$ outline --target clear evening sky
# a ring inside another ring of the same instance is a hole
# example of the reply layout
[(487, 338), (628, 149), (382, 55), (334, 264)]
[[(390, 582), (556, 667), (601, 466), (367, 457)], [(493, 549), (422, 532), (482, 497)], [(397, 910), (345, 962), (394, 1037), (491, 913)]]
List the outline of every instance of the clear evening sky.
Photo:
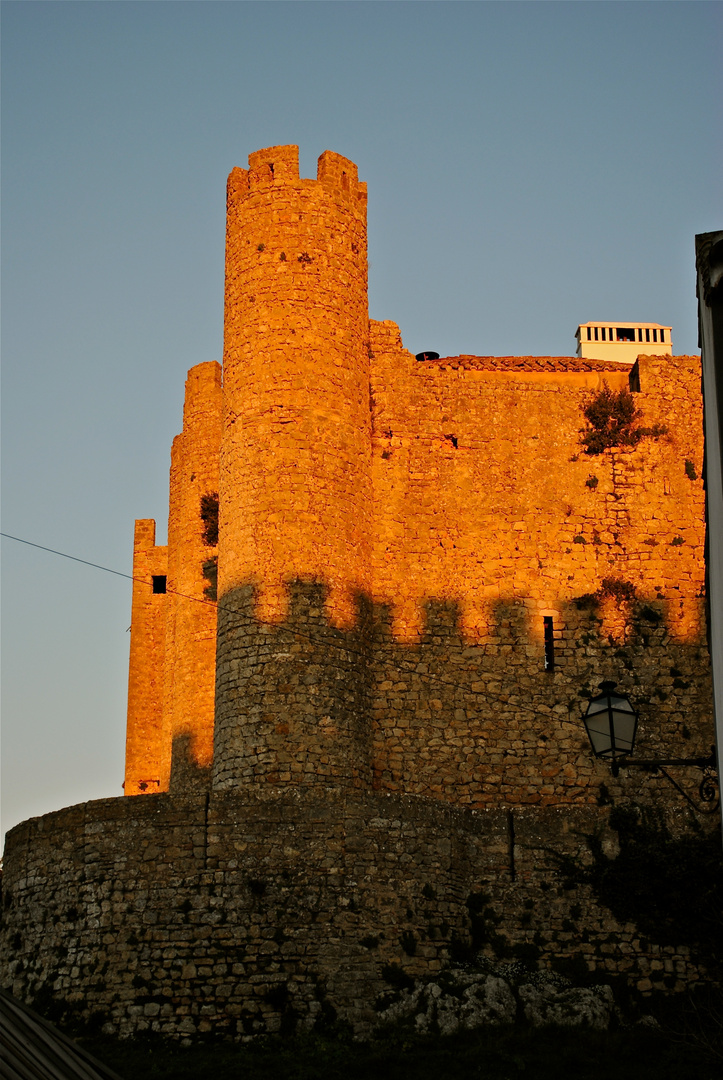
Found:
[[(675, 353), (697, 352), (693, 234), (721, 227), (721, 3), (163, 2), (2, 3), (4, 531), (129, 574), (134, 517), (155, 517), (164, 542), (170, 442), (180, 428), (184, 373), (196, 363), (221, 358), (225, 179), (253, 150), (280, 143), (300, 144), (302, 175), (314, 176), (317, 155), (328, 148), (352, 158), (369, 187), (370, 315), (399, 322), (405, 344), (414, 352), (571, 355), (577, 323), (595, 319), (672, 323)], [(130, 582), (3, 539), (4, 825), (87, 799), (122, 794)]]

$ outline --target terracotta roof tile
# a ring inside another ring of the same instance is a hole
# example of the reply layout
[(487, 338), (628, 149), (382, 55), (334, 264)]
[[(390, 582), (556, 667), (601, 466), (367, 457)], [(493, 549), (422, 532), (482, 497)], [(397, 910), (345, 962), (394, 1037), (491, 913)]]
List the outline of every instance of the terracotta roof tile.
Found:
[(429, 360), (422, 362), (427, 366), (497, 371), (533, 371), (549, 372), (572, 371), (618, 371), (630, 368), (633, 364), (575, 357), (556, 356), (491, 356), (483, 357), (464, 354), (457, 356), (441, 357), (435, 360)]

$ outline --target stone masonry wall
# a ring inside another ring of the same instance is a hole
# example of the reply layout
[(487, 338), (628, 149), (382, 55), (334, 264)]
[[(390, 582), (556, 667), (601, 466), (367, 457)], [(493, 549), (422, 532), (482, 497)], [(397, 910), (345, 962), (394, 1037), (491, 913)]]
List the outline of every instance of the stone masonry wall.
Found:
[[(371, 442), (370, 437), (366, 230), (366, 186), (358, 181), (356, 165), (329, 151), (320, 156), (316, 180), (299, 179), (297, 146), (274, 147), (249, 155), (249, 170), (235, 169), (229, 178), (227, 231), (224, 354), (225, 417), (220, 478), (219, 619), (214, 778), (216, 790), (232, 789), (245, 781), (248, 746), (264, 749), (255, 756), (254, 775), (284, 773), (310, 723), (327, 735), (318, 773), (327, 779), (360, 768), (352, 759), (341, 766), (344, 747), (357, 744), (354, 726), (363, 720), (346, 706), (364, 684), (366, 663), (364, 633), (355, 630), (355, 649), (329, 656), (323, 633), (298, 639), (308, 671), (319, 675), (299, 717), (290, 706), (296, 692), (285, 649), (267, 649), (273, 626), (289, 615), (290, 582), (324, 582), (323, 612), (308, 615), (319, 624), (323, 615), (332, 627), (349, 628), (356, 618), (356, 595), (369, 589)], [(254, 620), (239, 628), (239, 611), (246, 613), (248, 589), (252, 589)], [(294, 782), (313, 781), (314, 768), (291, 769)], [(315, 740), (307, 741), (304, 754), (308, 762), (317, 755)], [(265, 689), (261, 706), (255, 689), (262, 672)], [(327, 769), (327, 752), (338, 762)]]
[[(341, 1018), (364, 1034), (376, 1022), (375, 1001), (402, 973), (411, 978), (437, 973), (471, 945), (489, 952), (493, 939), (525, 957), (531, 948), (543, 965), (574, 958), (602, 976), (621, 975), (645, 992), (655, 988), (680, 989), (701, 976), (688, 947), (645, 941), (633, 924), (619, 924), (583, 885), (571, 892), (560, 873), (558, 857), (587, 858), (586, 836), (595, 834), (613, 851), (617, 835), (606, 826), (607, 811), (599, 808), (469, 812), (406, 796), (313, 797), (307, 788), (283, 793), (268, 786), (253, 797), (196, 795), (107, 800), (81, 805), (23, 823), (7, 835), (1, 946), (5, 986), (23, 1000), (64, 1003), (77, 1017), (102, 1023), (106, 1032), (124, 1036), (150, 1029), (174, 1038), (190, 1038), (210, 1032), (237, 1039)], [(493, 936), (480, 942), (479, 918), (491, 921)], [(477, 916), (477, 941), (469, 929)]]
[[(220, 472), (219, 600), (213, 782), (216, 791), (279, 783), (412, 793), (467, 806), (593, 803), (610, 780), (607, 767), (591, 758), (580, 723), (582, 707), (604, 678), (617, 682), (642, 712), (638, 747), (648, 755), (706, 755), (713, 740), (705, 627), (702, 409), (699, 358), (641, 356), (635, 366), (569, 357), (450, 357), (420, 363), (404, 348), (395, 323), (368, 322), (366, 292), (366, 191), (350, 161), (326, 152), (314, 181), (299, 178), (296, 146), (260, 150), (229, 176), (222, 442)], [(174, 791), (196, 783), (183, 761), (210, 766), (212, 611), (169, 595), (165, 640), (166, 687), (162, 721), (176, 742)], [(215, 364), (193, 370), (213, 372), (213, 439), (193, 427), (191, 401), (173, 456), (168, 580), (201, 597), (197, 474), (214, 474), (220, 388)], [(591, 456), (580, 443), (586, 402), (606, 385), (616, 391), (632, 387), (642, 426), (659, 433)], [(611, 785), (615, 795), (670, 803), (663, 780), (631, 771)]]
[[(202, 496), (217, 495), (222, 412), (221, 366), (216, 361), (195, 366), (187, 377), (182, 431), (174, 440), (171, 455), (168, 546), (154, 547), (155, 521), (136, 521), (133, 606), (131, 628), (125, 795), (169, 790), (172, 769), (175, 789), (208, 781), (213, 750), (216, 630), (215, 591), (208, 593), (209, 585), (215, 583), (218, 544), (205, 541), (201, 512)], [(166, 593), (154, 594), (151, 588), (152, 574), (166, 577)]]
[(164, 723), (163, 702), (163, 679), (166, 625), (166, 594), (153, 592), (153, 576), (167, 576), (168, 547), (155, 545), (155, 520), (137, 520), (135, 524), (133, 566), (133, 579), (125, 774), (124, 791), (127, 796), (162, 790), (162, 778), (169, 774), (171, 749), (168, 726)]
[[(638, 749), (645, 756), (707, 754), (713, 741), (709, 664), (704, 627), (704, 525), (700, 375), (697, 357), (640, 357), (632, 377), (642, 427), (665, 426), (665, 435), (589, 456), (580, 444), (584, 404), (605, 384), (626, 389), (630, 369), (602, 362), (560, 358), (455, 358), (418, 362), (403, 349), (394, 323), (373, 324), (374, 537), (373, 592), (375, 615), (372, 688), (375, 786), (473, 805), (554, 804), (596, 800), (601, 782), (612, 787), (608, 767), (592, 758), (581, 723), (582, 707), (604, 678), (613, 678), (641, 710)], [(631, 772), (612, 785), (616, 795), (669, 802), (663, 781)], [(545, 666), (544, 617), (553, 620), (554, 663)]]
[[(604, 677), (616, 680), (641, 711), (639, 749), (647, 756), (706, 755), (713, 741), (708, 658), (704, 637), (702, 438), (698, 358), (641, 357), (631, 375), (644, 426), (664, 425), (666, 434), (591, 457), (579, 445), (584, 403), (604, 384), (624, 389), (631, 377), (628, 367), (572, 358), (458, 358), (420, 363), (403, 350), (395, 324), (373, 324), (374, 546), (372, 597), (358, 596), (346, 626), (335, 625), (330, 616), (328, 579), (286, 581), (284, 614), (260, 616), (261, 579), (225, 594), (216, 677), (224, 716), (216, 746), (217, 786), (276, 783), (369, 787), (411, 793), (471, 806), (595, 802), (602, 783), (616, 795), (663, 803), (678, 799), (660, 778), (631, 770), (612, 782), (607, 766), (592, 759), (581, 724), (581, 711)], [(159, 647), (182, 698), (176, 734), (203, 729), (209, 763), (212, 608), (170, 595), (163, 600), (189, 624), (179, 641), (170, 614)], [(184, 574), (179, 592), (202, 597), (199, 481), (183, 488), (178, 448), (173, 484), (187, 529), (171, 528), (174, 567)], [(547, 667), (543, 634), (544, 617), (553, 620), (554, 663)], [(157, 662), (141, 651), (135, 659), (154, 679)], [(303, 548), (304, 520), (285, 526)], [(214, 455), (204, 442), (199, 452), (212, 470)], [(166, 740), (173, 712), (166, 692)], [(692, 788), (698, 783), (692, 769), (681, 777)], [(209, 624), (199, 644), (199, 618)]]
[[(450, 357), (418, 363), (404, 347), (395, 323), (368, 323), (365, 189), (352, 162), (326, 151), (313, 181), (299, 178), (296, 146), (260, 150), (229, 177), (223, 390), (217, 364), (201, 364), (189, 373), (183, 431), (173, 445), (168, 549), (155, 546), (155, 522), (136, 522), (125, 794), (155, 793), (152, 798), (101, 800), (25, 822), (7, 835), (1, 951), (5, 984), (23, 1000), (55, 999), (121, 1037), (151, 1029), (180, 1040), (212, 1032), (237, 1039), (342, 1018), (363, 1034), (374, 1024), (377, 997), (400, 977), (428, 976), (474, 949), (548, 964), (581, 959), (589, 971), (626, 978), (643, 992), (680, 989), (706, 974), (685, 945), (652, 942), (600, 904), (587, 883), (571, 888), (563, 866), (589, 863), (594, 845), (615, 854), (607, 806), (637, 804), (692, 831), (681, 795), (646, 770), (623, 770), (617, 779), (590, 754), (580, 717), (601, 679), (614, 679), (641, 712), (637, 749), (647, 757), (706, 755), (713, 740), (709, 663), (705, 641), (701, 397), (698, 357), (640, 357), (634, 368), (573, 358)], [(633, 445), (587, 455), (580, 441), (584, 405), (605, 385), (631, 388), (648, 434)], [(219, 492), (219, 547), (204, 540), (199, 500)], [(217, 655), (212, 658), (216, 614), (207, 591), (218, 555)], [(681, 768), (675, 779), (692, 791), (700, 776)], [(152, 576), (167, 576), (168, 593), (152, 591)], [(211, 776), (213, 676), (217, 688)]]
[(216, 744), (214, 767), (216, 790), (269, 784), (310, 785), (317, 790), (372, 789), (372, 744), (367, 687), (367, 658), (371, 619), (368, 604), (360, 604), (357, 618), (348, 630), (330, 625), (326, 606), (327, 592), (322, 583), (298, 581), (288, 584), (290, 604), (286, 619), (264, 624), (256, 615), (257, 593), (253, 587), (231, 590), (223, 599), (224, 618), (219, 628), (219, 656), (217, 668), (217, 691), (227, 719)]
[(166, 777), (162, 790), (196, 783), (208, 780), (213, 757), (216, 631), (215, 583), (219, 546), (205, 535), (201, 514), (201, 500), (209, 495), (218, 498), (220, 445), (223, 406), (220, 365), (213, 361), (193, 367), (187, 376), (182, 433), (173, 442), (169, 502), (167, 632), (164, 689), (164, 708), (173, 749), (171, 777)]

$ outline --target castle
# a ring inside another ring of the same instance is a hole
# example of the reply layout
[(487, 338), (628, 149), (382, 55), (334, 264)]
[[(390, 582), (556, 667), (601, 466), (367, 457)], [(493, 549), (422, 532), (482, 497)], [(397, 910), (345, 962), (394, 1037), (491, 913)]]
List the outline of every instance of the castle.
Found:
[[(168, 546), (155, 546), (155, 522), (136, 521), (125, 789), (126, 798), (95, 801), (24, 823), (9, 834), (6, 861), (11, 987), (28, 1000), (43, 989), (82, 1011), (103, 1013), (107, 1031), (125, 1035), (148, 1027), (180, 1039), (212, 1031), (240, 1038), (278, 1029), (287, 1017), (310, 1024), (332, 1011), (365, 1031), (390, 964), (416, 977), (440, 970), (474, 933), (474, 897), (482, 897), (499, 936), (541, 962), (581, 954), (590, 970), (624, 975), (641, 990), (682, 988), (700, 975), (686, 948), (645, 942), (632, 923), (619, 923), (583, 886), (573, 894), (560, 883), (559, 858), (586, 858), (586, 835), (596, 831), (613, 854), (617, 838), (606, 821), (611, 802), (654, 806), (681, 830), (691, 811), (659, 775), (634, 771), (615, 778), (591, 753), (580, 717), (602, 679), (614, 679), (641, 712), (639, 742), (648, 756), (706, 754), (713, 740), (705, 625), (703, 447), (699, 357), (671, 356), (670, 327), (628, 323), (593, 357), (589, 344), (614, 324), (582, 324), (576, 357), (412, 356), (394, 323), (368, 319), (365, 188), (352, 161), (325, 151), (315, 180), (299, 178), (297, 146), (259, 150), (229, 176), (223, 375), (217, 362), (201, 363), (188, 373), (182, 431), (172, 443)], [(590, 401), (632, 397), (637, 426), (607, 447), (591, 441)]]

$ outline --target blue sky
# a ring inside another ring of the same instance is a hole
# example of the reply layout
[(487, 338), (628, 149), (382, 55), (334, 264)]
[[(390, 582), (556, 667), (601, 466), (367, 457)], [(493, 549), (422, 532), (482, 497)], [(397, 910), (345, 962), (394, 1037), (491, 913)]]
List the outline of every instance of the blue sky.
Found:
[[(693, 237), (721, 226), (721, 56), (723, 7), (720, 3), (192, 2), (91, 2), (2, 3), (3, 237), (3, 531), (130, 573), (134, 517), (155, 517), (164, 541), (170, 442), (180, 426), (184, 374), (194, 363), (221, 358), (225, 179), (255, 149), (286, 142), (300, 144), (302, 175), (314, 176), (316, 157), (327, 148), (351, 157), (369, 186), (370, 315), (397, 320), (407, 347), (444, 353), (570, 355), (579, 321), (643, 319), (672, 325), (676, 353), (697, 351)], [(3, 827), (35, 814), (122, 790), (130, 582), (3, 539)]]

